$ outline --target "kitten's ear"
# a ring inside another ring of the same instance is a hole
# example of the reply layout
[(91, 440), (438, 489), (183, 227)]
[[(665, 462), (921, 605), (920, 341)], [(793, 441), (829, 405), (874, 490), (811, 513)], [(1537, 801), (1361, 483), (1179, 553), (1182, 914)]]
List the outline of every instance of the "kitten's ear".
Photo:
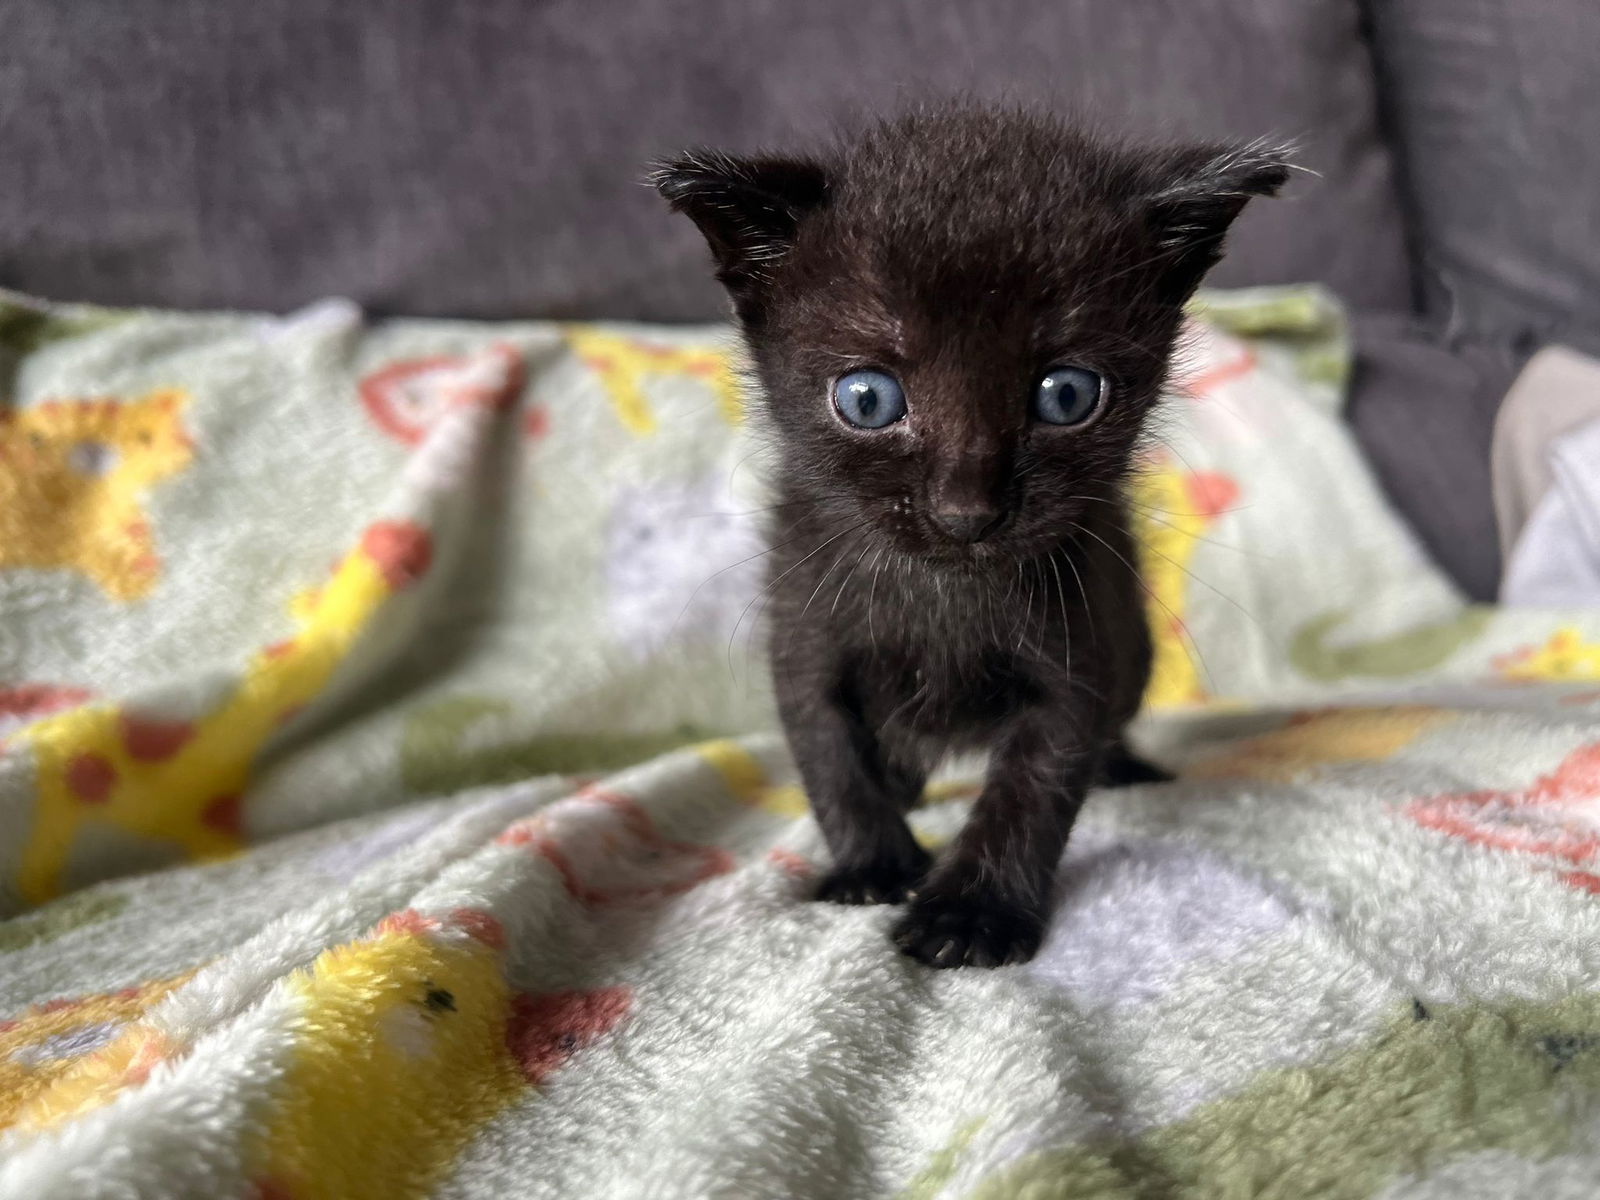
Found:
[(826, 202), (828, 174), (820, 164), (803, 158), (779, 157), (736, 158), (716, 151), (693, 151), (657, 165), (648, 180), (676, 211), (691, 217), (704, 236), (718, 264), (718, 277), (737, 299), (763, 278), (763, 268), (777, 259), (791, 246), (801, 218)]
[(1146, 200), (1146, 212), (1162, 258), (1167, 262), (1166, 283), (1173, 297), (1181, 302), (1192, 293), (1208, 270), (1222, 257), (1225, 233), (1251, 197), (1272, 195), (1287, 181), (1290, 168), (1287, 148), (1254, 143), (1240, 147), (1200, 146), (1176, 152), (1165, 165), (1164, 182)]

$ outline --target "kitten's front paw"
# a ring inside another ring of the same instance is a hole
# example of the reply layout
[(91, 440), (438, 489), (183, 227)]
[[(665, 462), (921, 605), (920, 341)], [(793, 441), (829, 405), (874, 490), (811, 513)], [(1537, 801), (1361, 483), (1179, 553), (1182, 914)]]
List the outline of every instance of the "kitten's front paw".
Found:
[(918, 861), (906, 863), (879, 862), (863, 865), (843, 865), (835, 867), (824, 876), (817, 888), (816, 899), (826, 902), (855, 905), (894, 904), (905, 901), (932, 861), (925, 857)]
[(1025, 962), (1034, 956), (1042, 940), (1046, 922), (1042, 916), (993, 897), (981, 895), (945, 896), (934, 894), (919, 897), (894, 928), (892, 938), (904, 953), (933, 968), (969, 966), (988, 968)]

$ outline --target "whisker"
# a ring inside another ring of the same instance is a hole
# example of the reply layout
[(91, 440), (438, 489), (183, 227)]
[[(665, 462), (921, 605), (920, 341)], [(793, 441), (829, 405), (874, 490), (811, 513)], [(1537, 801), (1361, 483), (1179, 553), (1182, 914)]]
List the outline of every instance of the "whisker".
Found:
[(1204, 579), (1163, 552), (1146, 543), (1142, 549), (1155, 554), (1182, 572), (1195, 582), (1203, 586), (1233, 606), (1255, 626), (1258, 631), (1262, 629), (1258, 620), (1238, 602)]
[(871, 543), (869, 539), (849, 571), (842, 580), (836, 594), (835, 599), (830, 609), (830, 621), (837, 613), (838, 605), (841, 599), (845, 588), (866, 555), (873, 548)]
[(874, 620), (876, 590), (883, 565), (881, 551), (880, 556), (876, 561), (868, 600), (867, 610), (869, 633), (869, 643), (875, 656), (877, 648)]
[(679, 624), (698, 595), (701, 589), (718, 577), (730, 571), (773, 553), (802, 539), (796, 538), (771, 546), (736, 562), (719, 569), (700, 581), (691, 592), (669, 630), (669, 638), (675, 634)]
[(1268, 555), (1184, 529), (1156, 515), (1157, 512), (1172, 516), (1193, 518), (1216, 517), (1245, 510), (1251, 506), (1242, 506), (1205, 512), (1194, 512), (1155, 508), (1140, 504), (1126, 496), (1121, 503), (1106, 498), (1086, 495), (1072, 495), (1068, 499), (1102, 503), (1119, 508), (1124, 506), (1140, 516), (1153, 521), (1193, 539), (1241, 554), (1269, 561), (1274, 556)]
[(1147, 596), (1158, 604), (1167, 615), (1176, 631), (1188, 642), (1190, 648), (1198, 659), (1207, 679), (1208, 687), (1214, 688), (1214, 679), (1196, 641), (1183, 622), (1144, 580), (1137, 568), (1119, 551), (1093, 530), (1074, 522), (1074, 528), (1093, 537), (1099, 542), (1130, 570), (1136, 581)]
[[(817, 583), (801, 611), (792, 621), (789, 641), (785, 643), (786, 650), (790, 645), (812, 603), (820, 592), (829, 576), (848, 555), (854, 544), (850, 543), (829, 565), (819, 578)], [(868, 536), (863, 534), (864, 539)]]
[(1066, 642), (1067, 654), (1067, 662), (1071, 664), (1071, 645), (1070, 622), (1067, 603), (1065, 597), (1064, 590), (1055, 554), (1051, 553), (1047, 556), (1054, 576), (1061, 609), (1061, 613)]
[(765, 585), (745, 607), (737, 621), (730, 636), (728, 651), (728, 664), (731, 677), (736, 678), (733, 662), (733, 645), (742, 624), (751, 609), (757, 602), (770, 595), (781, 581), (838, 539), (865, 526), (868, 522), (864, 519), (830, 537)]
[(1067, 554), (1066, 560), (1075, 577), (1083, 604), (1084, 613), (1089, 623), (1091, 643), (1097, 645), (1097, 635), (1093, 617), (1093, 610), (1088, 597), (1086, 587), (1081, 574), (1072, 556)]

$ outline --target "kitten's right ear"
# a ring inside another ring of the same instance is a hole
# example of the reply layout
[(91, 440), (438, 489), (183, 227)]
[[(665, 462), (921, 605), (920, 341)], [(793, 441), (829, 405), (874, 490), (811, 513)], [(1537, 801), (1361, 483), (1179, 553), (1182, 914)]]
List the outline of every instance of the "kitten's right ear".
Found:
[(1252, 197), (1274, 195), (1288, 179), (1290, 147), (1258, 142), (1242, 146), (1193, 146), (1174, 152), (1163, 165), (1164, 180), (1155, 194), (1145, 198), (1145, 212), (1166, 267), (1165, 284), (1172, 298), (1180, 302), (1193, 293), (1208, 269), (1221, 258), (1226, 231)]
[(716, 151), (693, 151), (657, 165), (647, 179), (675, 210), (690, 217), (704, 236), (718, 264), (718, 277), (738, 301), (763, 280), (765, 268), (789, 250), (802, 217), (826, 203), (828, 177), (822, 165), (806, 159), (769, 157), (737, 158)]

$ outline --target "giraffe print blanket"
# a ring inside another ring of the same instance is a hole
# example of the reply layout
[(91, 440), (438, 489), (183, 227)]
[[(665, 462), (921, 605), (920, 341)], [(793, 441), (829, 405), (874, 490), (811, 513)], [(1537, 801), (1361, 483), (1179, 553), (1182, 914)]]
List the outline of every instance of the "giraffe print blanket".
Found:
[[(930, 975), (892, 952), (886, 911), (824, 908), (806, 900), (824, 851), (777, 737), (760, 668), (762, 459), (742, 409), (726, 330), (616, 325), (372, 322), (337, 300), (282, 318), (94, 309), (0, 293), (0, 1197), (688, 1197), (1591, 1196), (1600, 1170), (1600, 614), (1466, 607), (1389, 512), (1338, 417), (1348, 358), (1339, 308), (1314, 288), (1203, 294), (1133, 500), (1157, 664), (1137, 739), (1180, 780), (1093, 797), (1061, 867), (1052, 935), (1030, 965)], [(932, 785), (914, 827), (930, 847), (952, 836), (973, 793), (973, 771), (959, 763)]]

